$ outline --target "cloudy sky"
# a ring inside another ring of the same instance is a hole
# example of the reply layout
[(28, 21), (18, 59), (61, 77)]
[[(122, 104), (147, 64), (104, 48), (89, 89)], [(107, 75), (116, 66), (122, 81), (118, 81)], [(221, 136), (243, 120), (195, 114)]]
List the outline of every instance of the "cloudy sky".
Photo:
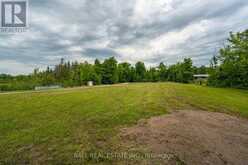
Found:
[(169, 65), (181, 60), (185, 57), (191, 57), (196, 65), (208, 65), (210, 57), (217, 53), (219, 48), (222, 47), (230, 31), (237, 32), (248, 28), (248, 0), (29, 0), (29, 17), (30, 27), (28, 32), (20, 34), (8, 34), (0, 33), (0, 73), (20, 74), (29, 73), (35, 68), (44, 68), (47, 66), (53, 66), (58, 63), (60, 58), (64, 58), (71, 61), (77, 60), (82, 62), (86, 60), (91, 62), (96, 58), (102, 60), (109, 57), (114, 56), (120, 61), (127, 61), (133, 64), (138, 61), (144, 61), (146, 65), (151, 66), (163, 62)]

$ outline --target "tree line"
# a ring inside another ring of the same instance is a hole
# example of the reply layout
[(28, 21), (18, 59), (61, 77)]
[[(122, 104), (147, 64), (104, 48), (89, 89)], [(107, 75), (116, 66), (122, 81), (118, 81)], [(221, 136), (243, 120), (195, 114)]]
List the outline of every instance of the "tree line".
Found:
[(52, 85), (57, 84), (67, 87), (86, 85), (88, 81), (93, 81), (95, 85), (106, 84), (111, 84), (133, 82), (155, 82), (172, 81), (186, 83), (190, 83), (193, 79), (193, 75), (197, 73), (206, 74), (208, 69), (204, 66), (198, 68), (198, 67), (193, 66), (192, 60), (189, 58), (184, 59), (183, 61), (171, 66), (167, 67), (164, 63), (160, 63), (159, 66), (147, 68), (143, 62), (137, 62), (134, 66), (127, 62), (119, 63), (117, 61), (114, 57), (110, 58), (106, 59), (101, 63), (97, 58), (94, 63), (95, 64), (91, 64), (86, 61), (82, 63), (74, 62), (64, 62), (63, 58), (58, 65), (56, 65), (54, 69), (48, 68), (44, 71), (40, 71), (40, 72), (36, 69), (32, 75), (32, 77), (36, 84), (44, 86)]
[(140, 61), (133, 65), (127, 62), (120, 63), (113, 57), (106, 59), (102, 62), (96, 58), (93, 65), (86, 61), (82, 63), (65, 61), (62, 58), (59, 64), (52, 68), (48, 67), (43, 71), (36, 68), (33, 73), (29, 75), (25, 75), (13, 76), (4, 74), (0, 75), (0, 90), (4, 91), (11, 90), (19, 90), (34, 89), (35, 86), (41, 86), (60, 85), (64, 87), (70, 87), (86, 85), (88, 81), (93, 81), (95, 85), (106, 84), (111, 84), (131, 82), (164, 82), (169, 81), (183, 83), (189, 83), (193, 82), (193, 74), (208, 74), (211, 76), (206, 84), (213, 86), (227, 87), (244, 88), (248, 88), (248, 30), (234, 34), (231, 33), (227, 44), (220, 50), (219, 54), (215, 56), (211, 59), (209, 67), (204, 66), (198, 67), (194, 66), (192, 61), (190, 58), (186, 58), (181, 62), (168, 66), (162, 63), (155, 67), (146, 67), (144, 63)]
[[(41, 86), (60, 85), (64, 87), (72, 87), (86, 85), (88, 81), (93, 81), (95, 85), (107, 84), (111, 84), (133, 82), (159, 82), (172, 81), (176, 82), (189, 83), (193, 81), (193, 74), (206, 74), (208, 69), (207, 67), (203, 66), (199, 67), (193, 66), (192, 60), (189, 58), (185, 58), (182, 62), (178, 62), (176, 65), (167, 66), (163, 63), (161, 63), (156, 67), (146, 67), (143, 62), (137, 62), (134, 66), (127, 62), (118, 63), (114, 56), (110, 58), (106, 59), (102, 62), (100, 60), (96, 59), (92, 65), (86, 61), (82, 63), (74, 62), (67, 62), (61, 59), (60, 63), (53, 68), (47, 67), (47, 69), (43, 71), (36, 69), (34, 71), (31, 75), (26, 76), (22, 75), (14, 77), (9, 75), (0, 74), (0, 84), (3, 83), (0, 86), (2, 90), (15, 90), (28, 89), (32, 89), (36, 86)], [(9, 84), (6, 82), (11, 82)], [(6, 83), (4, 86), (4, 82)]]

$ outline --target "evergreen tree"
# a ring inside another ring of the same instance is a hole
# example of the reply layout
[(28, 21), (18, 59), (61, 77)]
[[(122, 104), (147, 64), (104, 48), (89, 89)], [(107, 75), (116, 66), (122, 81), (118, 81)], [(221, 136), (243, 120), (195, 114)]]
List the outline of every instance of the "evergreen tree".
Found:
[(118, 73), (117, 62), (115, 58), (113, 57), (110, 58), (105, 60), (102, 66), (103, 72), (102, 79), (102, 83), (105, 84), (113, 84), (118, 82)]
[(167, 81), (168, 77), (168, 72), (167, 67), (163, 64), (165, 63), (160, 63), (159, 68), (158, 66), (159, 72), (159, 80), (162, 81)]
[(118, 72), (119, 82), (123, 83), (126, 82), (130, 82), (131, 80), (131, 64), (124, 62), (126, 63), (122, 63), (118, 65)]
[(140, 82), (146, 81), (145, 80), (146, 68), (144, 63), (142, 62), (137, 62), (135, 66), (136, 74), (135, 81)]

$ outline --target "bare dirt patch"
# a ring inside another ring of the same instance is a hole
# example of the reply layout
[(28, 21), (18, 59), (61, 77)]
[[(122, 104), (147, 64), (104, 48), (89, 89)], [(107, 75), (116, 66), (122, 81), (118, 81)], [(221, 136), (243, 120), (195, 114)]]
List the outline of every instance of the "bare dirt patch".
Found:
[(248, 164), (248, 120), (220, 113), (200, 111), (177, 111), (165, 116), (155, 117), (148, 120), (142, 120), (134, 127), (123, 129), (120, 134), (124, 146), (130, 150), (141, 150), (155, 154), (173, 154), (176, 159), (170, 161), (161, 159), (148, 159), (142, 162), (142, 164), (176, 164), (179, 162), (182, 164), (197, 165), (201, 164), (203, 165), (207, 164), (222, 165), (228, 164), (239, 165), (243, 165)]

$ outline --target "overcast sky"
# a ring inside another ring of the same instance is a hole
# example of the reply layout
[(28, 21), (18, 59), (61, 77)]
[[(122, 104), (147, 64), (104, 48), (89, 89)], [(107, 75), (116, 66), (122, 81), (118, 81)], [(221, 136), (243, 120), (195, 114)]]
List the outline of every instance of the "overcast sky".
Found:
[(44, 68), (48, 65), (53, 66), (59, 62), (60, 58), (65, 58), (65, 60), (92, 61), (96, 58), (102, 60), (109, 57), (114, 56), (120, 61), (126, 61), (132, 63), (139, 61), (144, 61), (149, 67), (162, 62), (169, 65), (181, 60), (185, 57), (191, 57), (196, 65), (205, 65), (209, 64), (209, 60), (218, 50), (222, 46), (230, 31), (235, 32), (245, 30), (248, 26), (248, 0), (29, 0), (30, 5), (29, 8), (30, 18), (29, 16), (30, 27), (28, 32), (20, 34), (6, 34), (0, 33), (0, 73), (20, 74), (29, 73), (35, 68)]

